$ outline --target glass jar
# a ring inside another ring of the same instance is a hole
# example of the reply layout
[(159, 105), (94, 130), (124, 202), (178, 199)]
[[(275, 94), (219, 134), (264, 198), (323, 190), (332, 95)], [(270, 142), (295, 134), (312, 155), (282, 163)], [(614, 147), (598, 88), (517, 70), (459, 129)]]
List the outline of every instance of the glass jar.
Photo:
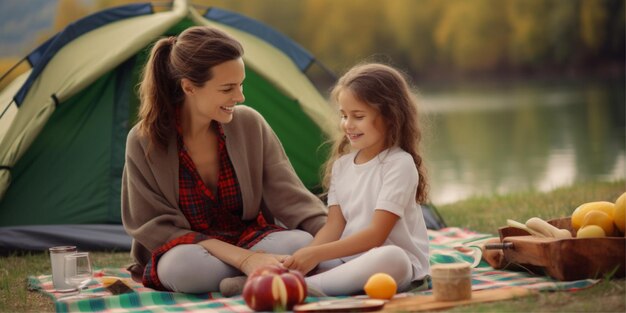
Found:
[(57, 292), (61, 292), (75, 290), (75, 288), (65, 282), (64, 271), (64, 256), (69, 254), (73, 254), (77, 252), (76, 246), (58, 246), (49, 248), (50, 257), (51, 261), (52, 273), (53, 285)]

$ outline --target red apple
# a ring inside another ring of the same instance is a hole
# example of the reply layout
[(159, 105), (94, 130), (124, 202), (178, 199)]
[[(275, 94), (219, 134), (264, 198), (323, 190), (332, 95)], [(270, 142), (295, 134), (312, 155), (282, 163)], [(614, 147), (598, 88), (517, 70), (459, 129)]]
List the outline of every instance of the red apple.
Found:
[(305, 299), (307, 294), (307, 286), (303, 276), (299, 271), (290, 270), (278, 265), (272, 265), (255, 270), (249, 277), (244, 286), (243, 297), (247, 305), (255, 311), (278, 311), (291, 310), (294, 305), (302, 303)]

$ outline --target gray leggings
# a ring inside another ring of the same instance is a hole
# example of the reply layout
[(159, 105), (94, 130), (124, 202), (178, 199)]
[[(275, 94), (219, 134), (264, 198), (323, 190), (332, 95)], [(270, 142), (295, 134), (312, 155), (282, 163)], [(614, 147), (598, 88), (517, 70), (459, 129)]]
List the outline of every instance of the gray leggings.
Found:
[(363, 287), (371, 275), (381, 272), (386, 273), (393, 277), (397, 283), (398, 288), (398, 292), (404, 292), (410, 287), (413, 271), (411, 262), (407, 254), (402, 248), (392, 245), (387, 245), (372, 249), (345, 263), (339, 259), (330, 260), (320, 263), (318, 269), (310, 276), (305, 278), (308, 285), (321, 291), (330, 296), (347, 295), (358, 294), (363, 292)]
[[(173, 291), (187, 293), (199, 293), (219, 291), (219, 283), (223, 278), (245, 275), (237, 269), (223, 262), (212, 255), (200, 245), (195, 244), (177, 245), (160, 258), (157, 268), (158, 277), (165, 287)], [(252, 251), (262, 250), (268, 253), (289, 255), (310, 243), (313, 238), (309, 233), (299, 230), (277, 231), (268, 235), (251, 248)]]

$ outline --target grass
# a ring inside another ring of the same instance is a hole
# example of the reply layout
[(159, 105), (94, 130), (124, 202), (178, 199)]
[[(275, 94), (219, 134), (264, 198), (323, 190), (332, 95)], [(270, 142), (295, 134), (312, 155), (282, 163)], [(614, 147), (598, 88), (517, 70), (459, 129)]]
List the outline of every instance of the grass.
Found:
[[(498, 227), (504, 226), (508, 218), (523, 222), (534, 215), (546, 219), (569, 216), (574, 209), (582, 203), (594, 201), (615, 201), (619, 195), (626, 190), (626, 183), (622, 180), (614, 182), (586, 183), (558, 189), (547, 193), (529, 192), (489, 197), (478, 197), (442, 206), (438, 208), (448, 225), (465, 227), (481, 232), (496, 234)], [(622, 312), (626, 312), (626, 281), (622, 279), (606, 279), (592, 288), (575, 292), (549, 292), (530, 297), (484, 304), (458, 307), (445, 312)], [(48, 253), (30, 253), (0, 257), (0, 312), (50, 312), (55, 310), (52, 301), (41, 293), (27, 291), (26, 278), (30, 275), (48, 274), (51, 272)], [(128, 252), (93, 252), (93, 262), (96, 267), (122, 267), (131, 262)]]
[(619, 181), (597, 183), (583, 183), (568, 187), (559, 188), (547, 193), (533, 192), (528, 192), (505, 195), (497, 195), (489, 197), (477, 197), (438, 207), (439, 211), (448, 225), (466, 227), (475, 231), (497, 235), (498, 228), (506, 225), (506, 219), (512, 219), (523, 223), (528, 219), (535, 216), (546, 220), (569, 216), (578, 206), (586, 202), (603, 201), (615, 202), (620, 195), (626, 191), (626, 183), (623, 179)]
[[(16, 254), (6, 257), (0, 257), (0, 312), (53, 312), (55, 309), (51, 299), (39, 292), (32, 292), (27, 290), (27, 276), (47, 274), (48, 276), (51, 272), (49, 253), (28, 253), (26, 254)], [(132, 262), (128, 252), (92, 252), (92, 261), (94, 266), (98, 268), (109, 267), (122, 267)]]
[(504, 301), (458, 307), (445, 312), (626, 312), (626, 294), (625, 296), (626, 285), (624, 279), (607, 279), (590, 288), (575, 292), (545, 292), (538, 295)]

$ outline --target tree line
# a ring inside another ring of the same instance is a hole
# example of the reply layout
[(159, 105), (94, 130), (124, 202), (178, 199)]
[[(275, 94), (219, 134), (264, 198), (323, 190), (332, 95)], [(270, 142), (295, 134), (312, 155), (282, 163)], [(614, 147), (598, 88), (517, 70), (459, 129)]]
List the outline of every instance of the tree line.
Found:
[[(238, 12), (266, 23), (294, 39), (335, 72), (340, 72), (360, 60), (369, 58), (386, 61), (404, 68), (415, 76), (439, 77), (510, 74), (529, 74), (585, 72), (600, 69), (615, 69), (623, 75), (625, 51), (625, 0), (340, 0), (191, 0), (198, 8), (214, 6)], [(95, 0), (90, 7), (80, 0), (59, 0), (53, 33), (80, 17), (104, 8), (139, 1), (125, 0)]]

